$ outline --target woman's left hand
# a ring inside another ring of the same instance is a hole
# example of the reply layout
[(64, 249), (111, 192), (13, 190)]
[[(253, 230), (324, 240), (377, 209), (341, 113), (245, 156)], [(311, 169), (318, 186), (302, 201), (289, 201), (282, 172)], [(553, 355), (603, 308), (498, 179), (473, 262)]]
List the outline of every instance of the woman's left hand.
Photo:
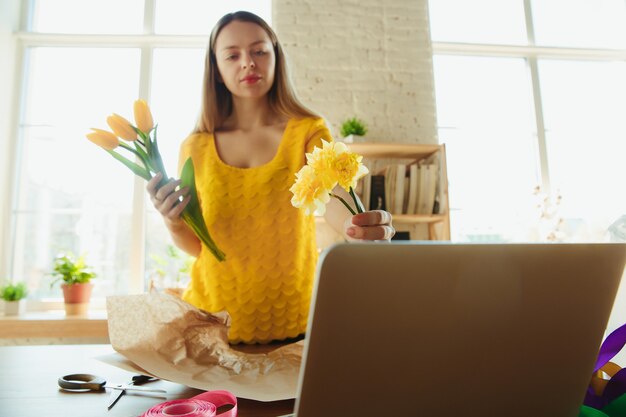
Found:
[(390, 241), (395, 234), (395, 230), (392, 225), (392, 217), (389, 212), (381, 210), (373, 210), (354, 215), (346, 222), (345, 233), (349, 238), (360, 240), (383, 240)]

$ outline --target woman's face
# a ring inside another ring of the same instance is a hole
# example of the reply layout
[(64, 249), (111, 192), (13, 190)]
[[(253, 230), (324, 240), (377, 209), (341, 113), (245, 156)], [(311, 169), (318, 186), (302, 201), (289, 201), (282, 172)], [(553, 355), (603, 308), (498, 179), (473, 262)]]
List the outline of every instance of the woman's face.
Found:
[(273, 84), (275, 73), (275, 63), (276, 59), (273, 46), (269, 36), (261, 27), (256, 24), (249, 22), (233, 21), (224, 27), (220, 32), (215, 43), (215, 53), (220, 79), (234, 96), (245, 98), (259, 98), (265, 96)]

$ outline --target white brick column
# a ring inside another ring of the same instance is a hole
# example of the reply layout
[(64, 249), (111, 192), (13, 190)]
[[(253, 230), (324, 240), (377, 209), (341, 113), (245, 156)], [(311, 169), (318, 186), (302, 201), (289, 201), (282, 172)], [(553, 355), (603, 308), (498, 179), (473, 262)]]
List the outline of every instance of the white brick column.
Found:
[(369, 125), (368, 140), (381, 142), (438, 143), (432, 62), (427, 0), (392, 0), (385, 2), (374, 0), (273, 0), (273, 25), (287, 54), (293, 80), (300, 98), (306, 104), (323, 115), (329, 121), (333, 135), (338, 138), (341, 121), (356, 115)]

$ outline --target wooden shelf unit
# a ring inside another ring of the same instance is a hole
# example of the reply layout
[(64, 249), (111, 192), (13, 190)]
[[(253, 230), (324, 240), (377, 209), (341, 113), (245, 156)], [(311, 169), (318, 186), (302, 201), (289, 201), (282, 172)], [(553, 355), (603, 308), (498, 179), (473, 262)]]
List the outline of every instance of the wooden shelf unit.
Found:
[(412, 163), (437, 155), (439, 167), (439, 184), (438, 191), (439, 202), (442, 208), (441, 212), (437, 214), (393, 214), (393, 221), (399, 231), (403, 225), (427, 224), (428, 228), (428, 235), (430, 240), (450, 240), (450, 230), (448, 184), (446, 160), (445, 145), (429, 144), (383, 143), (351, 143), (347, 145), (351, 151), (359, 154), (370, 161), (380, 159), (399, 159), (406, 160)]

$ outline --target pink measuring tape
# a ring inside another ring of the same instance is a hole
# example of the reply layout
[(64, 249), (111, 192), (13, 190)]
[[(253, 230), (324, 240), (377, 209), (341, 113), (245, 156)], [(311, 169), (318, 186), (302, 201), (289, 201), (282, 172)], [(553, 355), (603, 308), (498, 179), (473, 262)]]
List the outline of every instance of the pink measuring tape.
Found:
[[(188, 399), (167, 401), (151, 408), (142, 415), (142, 417), (214, 417), (218, 416), (223, 417), (237, 417), (237, 399), (233, 394), (227, 391), (221, 391), (209, 391)], [(217, 408), (225, 405), (233, 405), (233, 408), (223, 413), (217, 414)]]

